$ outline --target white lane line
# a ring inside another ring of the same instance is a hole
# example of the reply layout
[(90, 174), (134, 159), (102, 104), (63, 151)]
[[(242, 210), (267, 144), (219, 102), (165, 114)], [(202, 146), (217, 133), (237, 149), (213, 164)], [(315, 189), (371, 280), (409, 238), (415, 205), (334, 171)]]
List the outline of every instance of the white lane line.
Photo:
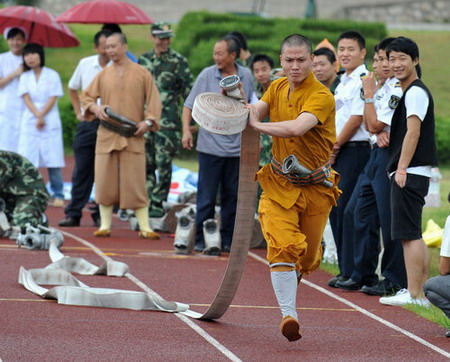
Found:
[[(438, 353), (439, 353), (448, 358), (450, 358), (450, 353), (434, 345), (412, 333), (382, 318), (376, 315), (357, 305), (346, 299), (339, 296), (328, 290), (302, 278), (301, 282), (325, 294), (330, 297), (335, 299), (346, 305), (371, 318), (396, 331), (401, 333), (408, 337), (433, 350)], [(269, 266), (267, 260), (254, 253), (249, 250), (249, 256)]]
[[(179, 313), (172, 313), (187, 325), (230, 360), (236, 362), (242, 362), (242, 360), (233, 353), (189, 318)], [(90, 242), (75, 235), (59, 229), (60, 232), (88, 247), (104, 260), (107, 261), (112, 261), (113, 259), (103, 253), (102, 250)], [(157, 293), (133, 275), (127, 272), (126, 277), (132, 282), (151, 295), (164, 299)]]

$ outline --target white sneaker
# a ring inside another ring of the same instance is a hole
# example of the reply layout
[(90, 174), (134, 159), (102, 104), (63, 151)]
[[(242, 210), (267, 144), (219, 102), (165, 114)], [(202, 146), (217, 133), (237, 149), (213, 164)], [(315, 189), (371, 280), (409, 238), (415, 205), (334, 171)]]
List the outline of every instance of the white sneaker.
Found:
[(401, 289), (396, 295), (388, 297), (381, 297), (378, 301), (382, 304), (396, 306), (404, 306), (408, 304), (414, 304), (426, 307), (428, 308), (430, 306), (430, 302), (425, 298), (412, 298), (410, 292), (406, 289)]

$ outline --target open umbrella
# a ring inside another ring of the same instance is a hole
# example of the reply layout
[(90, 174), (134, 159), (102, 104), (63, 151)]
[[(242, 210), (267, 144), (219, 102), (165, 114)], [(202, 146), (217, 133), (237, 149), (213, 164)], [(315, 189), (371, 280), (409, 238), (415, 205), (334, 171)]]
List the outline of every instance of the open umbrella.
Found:
[(136, 6), (129, 3), (116, 0), (95, 0), (91, 1), (84, 1), (63, 12), (57, 19), (58, 21), (68, 23), (76, 23), (99, 24), (109, 23), (122, 24), (150, 24), (154, 22), (149, 16)]
[(0, 9), (0, 33), (9, 27), (21, 27), (27, 32), (27, 43), (37, 43), (45, 47), (73, 47), (79, 45), (79, 41), (66, 25), (58, 22), (55, 16), (41, 9), (29, 6), (11, 6)]

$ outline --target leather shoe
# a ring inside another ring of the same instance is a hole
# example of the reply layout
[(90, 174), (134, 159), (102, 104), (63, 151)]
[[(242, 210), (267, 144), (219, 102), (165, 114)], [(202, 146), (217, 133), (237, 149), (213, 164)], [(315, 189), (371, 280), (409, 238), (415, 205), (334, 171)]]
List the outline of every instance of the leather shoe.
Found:
[(67, 216), (57, 224), (60, 226), (63, 227), (76, 227), (80, 226), (80, 220), (81, 219), (68, 216)]
[(345, 281), (349, 279), (347, 278), (339, 275), (332, 278), (328, 281), (328, 286), (332, 287), (337, 288), (336, 283), (339, 281)]
[(361, 289), (363, 285), (364, 284), (353, 281), (351, 278), (345, 281), (337, 281), (336, 283), (336, 287), (342, 289), (349, 291), (357, 291)]
[(388, 279), (384, 279), (372, 286), (364, 285), (361, 290), (363, 292), (370, 295), (381, 296), (388, 296), (396, 294), (400, 289), (402, 289), (399, 285), (395, 285), (390, 281)]

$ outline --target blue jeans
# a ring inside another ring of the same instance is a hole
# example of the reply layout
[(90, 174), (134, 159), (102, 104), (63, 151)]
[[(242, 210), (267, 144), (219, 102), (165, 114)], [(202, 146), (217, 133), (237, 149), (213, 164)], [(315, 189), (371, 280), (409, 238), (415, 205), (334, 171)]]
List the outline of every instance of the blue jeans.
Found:
[(64, 188), (62, 175), (61, 168), (48, 168), (48, 172), (50, 183), (50, 188), (53, 194), (53, 198), (58, 199), (64, 199), (64, 195), (63, 188), (63, 186)]

